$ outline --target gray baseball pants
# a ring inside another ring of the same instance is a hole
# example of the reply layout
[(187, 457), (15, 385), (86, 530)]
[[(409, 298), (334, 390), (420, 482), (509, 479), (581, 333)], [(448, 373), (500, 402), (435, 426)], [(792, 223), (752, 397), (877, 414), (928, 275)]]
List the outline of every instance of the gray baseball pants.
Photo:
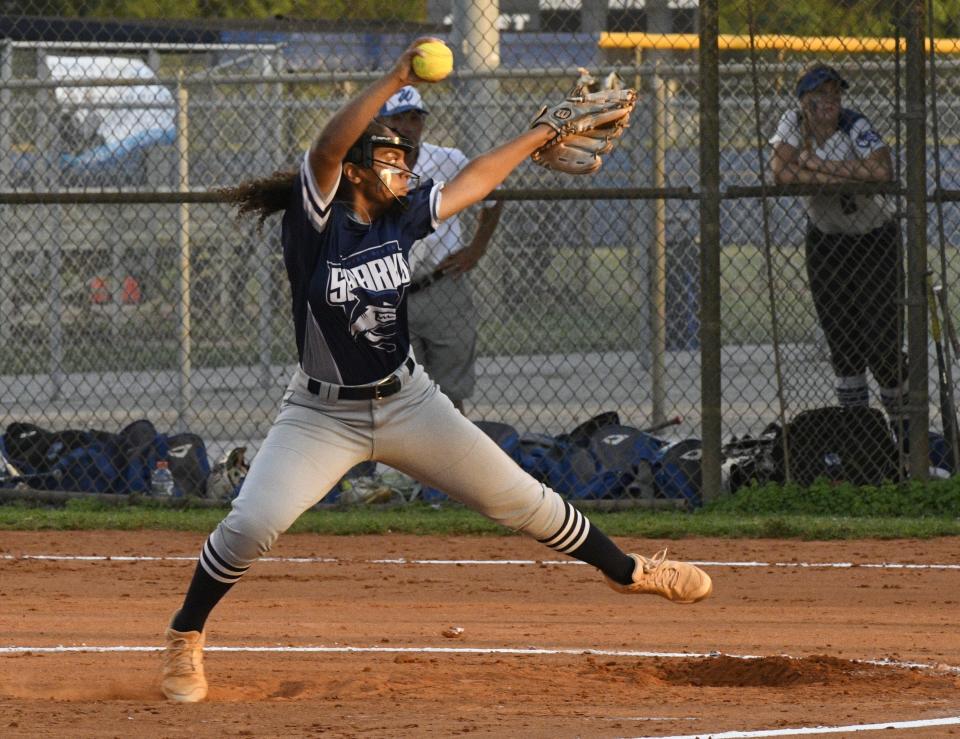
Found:
[(315, 396), (306, 389), (308, 377), (298, 369), (286, 391), (279, 415), (255, 457), (238, 497), (233, 502), (231, 511), (209, 538), (204, 552), (216, 558), (216, 570), (201, 557), (201, 563), (211, 576), (222, 582), (234, 582), (260, 556), (269, 551), (275, 541), (305, 511), (320, 501), (352, 466), (367, 460), (378, 460), (448, 494), (470, 508), (507, 527), (521, 531), (562, 552), (577, 548), (585, 540), (588, 526), (577, 532), (565, 518), (568, 508), (559, 495), (527, 474), (479, 428), (459, 413), (419, 364), (411, 375), (402, 367), (397, 373), (404, 382), (399, 392), (382, 400), (343, 400), (322, 398), (336, 389)]

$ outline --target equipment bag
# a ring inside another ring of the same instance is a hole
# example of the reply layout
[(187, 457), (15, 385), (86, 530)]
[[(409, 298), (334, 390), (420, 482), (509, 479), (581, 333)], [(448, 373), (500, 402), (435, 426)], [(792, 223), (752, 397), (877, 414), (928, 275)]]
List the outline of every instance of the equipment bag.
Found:
[(654, 467), (663, 444), (662, 440), (628, 426), (614, 424), (598, 428), (590, 437), (587, 450), (596, 464), (593, 480), (588, 484), (586, 491), (589, 497), (606, 498), (657, 498)]
[(784, 440), (788, 444), (791, 476), (792, 481), (807, 487), (818, 478), (849, 482), (855, 485), (878, 485), (888, 480), (897, 480), (901, 475), (897, 447), (890, 428), (883, 413), (879, 409), (858, 406), (854, 407), (827, 407), (803, 411), (787, 424), (787, 434), (779, 433), (774, 442), (772, 453), (779, 480), (785, 479)]
[(769, 424), (759, 436), (745, 435), (741, 437), (733, 437), (722, 446), (721, 488), (724, 493), (733, 493), (746, 486), (783, 481), (783, 470), (779, 468), (774, 460), (773, 449), (775, 444), (780, 437), (781, 430), (778, 424)]
[(185, 432), (166, 437), (167, 451), (167, 459), (177, 487), (183, 495), (195, 497), (203, 497), (206, 492), (206, 484), (210, 474), (211, 468), (205, 445), (201, 437), (193, 433)]
[[(477, 422), (478, 426), (529, 474), (567, 499), (641, 499), (666, 498), (681, 499), (694, 506), (700, 503), (700, 440), (692, 439), (670, 442), (621, 424), (617, 412), (605, 412), (591, 418), (566, 433), (555, 436), (538, 433), (519, 434), (511, 425), (491, 422)], [(429, 487), (423, 487), (420, 499), (431, 502), (446, 499), (445, 492)]]
[(562, 496), (568, 498), (590, 498), (603, 497), (615, 483), (610, 474), (604, 479), (597, 479), (598, 465), (588, 449), (592, 434), (602, 427), (619, 423), (619, 416), (614, 412), (607, 412), (598, 415), (577, 426), (571, 432), (555, 436), (539, 433), (527, 433), (520, 436), (516, 459), (519, 465), (538, 481), (551, 487)]
[(929, 459), (930, 467), (940, 470), (948, 475), (953, 475), (956, 471), (950, 463), (951, 456), (948, 445), (943, 434), (931, 429), (928, 433), (928, 439)]
[(158, 460), (167, 458), (166, 438), (161, 436), (150, 420), (142, 419), (133, 422), (122, 429), (114, 438), (114, 464), (120, 472), (116, 486), (123, 488), (115, 492), (122, 492), (146, 494), (150, 492), (150, 478)]
[(17, 475), (6, 478), (4, 484), (14, 485), (22, 483), (39, 490), (87, 490), (95, 492), (111, 492), (117, 473), (113, 463), (112, 435), (106, 432), (71, 429), (55, 432), (25, 422), (13, 422), (6, 428), (3, 439), (7, 458), (16, 470)]
[(693, 507), (700, 505), (702, 443), (699, 439), (691, 438), (669, 441), (631, 427), (618, 425), (598, 429), (591, 439), (590, 450), (602, 472), (613, 471), (619, 476), (617, 484), (610, 490), (609, 497), (620, 498), (678, 499)]
[(170, 437), (159, 433), (149, 420), (137, 420), (115, 434), (99, 430), (81, 430), (49, 431), (33, 424), (14, 422), (7, 427), (3, 439), (8, 461), (19, 471), (17, 476), (0, 479), (1, 485), (13, 485), (22, 482), (35, 489), (120, 494), (149, 492), (151, 474), (159, 459), (168, 459), (178, 495), (201, 495), (210, 466), (202, 440), (194, 434), (180, 434)]
[(654, 464), (654, 479), (656, 487), (657, 497), (669, 499), (682, 499), (689, 507), (699, 507), (702, 502), (702, 479), (701, 474), (702, 452), (702, 443), (700, 439), (690, 438), (667, 443), (663, 446)]
[(523, 435), (520, 440), (520, 463), (532, 476), (551, 487), (563, 497), (571, 499), (645, 499), (662, 498), (681, 499), (694, 506), (700, 503), (700, 440), (692, 439), (670, 442), (635, 428), (620, 424), (618, 415), (614, 412), (607, 412), (590, 419), (568, 433), (555, 437), (538, 434)]
[(607, 412), (594, 417), (579, 425), (570, 432), (556, 436), (537, 433), (524, 434), (519, 438), (518, 462), (522, 468), (537, 480), (550, 487), (565, 499), (594, 499), (608, 497), (621, 483), (619, 470), (605, 470), (590, 449), (592, 436), (603, 428), (619, 423), (619, 416), (614, 412)]

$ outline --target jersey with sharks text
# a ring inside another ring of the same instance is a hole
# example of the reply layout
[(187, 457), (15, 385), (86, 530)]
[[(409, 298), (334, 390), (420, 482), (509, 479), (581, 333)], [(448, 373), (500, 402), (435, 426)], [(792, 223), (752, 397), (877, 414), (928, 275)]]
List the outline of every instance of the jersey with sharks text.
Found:
[(334, 199), (340, 178), (328, 193), (321, 193), (305, 156), (296, 188), (283, 218), (282, 241), (286, 268), (291, 287), (299, 360), (304, 372), (317, 380), (342, 385), (371, 384), (393, 373), (408, 357), (409, 345), (405, 296), (411, 280), (408, 259), (411, 245), (438, 227), (437, 211), (442, 187), (428, 180), (372, 224), (364, 224), (353, 218), (348, 204)]

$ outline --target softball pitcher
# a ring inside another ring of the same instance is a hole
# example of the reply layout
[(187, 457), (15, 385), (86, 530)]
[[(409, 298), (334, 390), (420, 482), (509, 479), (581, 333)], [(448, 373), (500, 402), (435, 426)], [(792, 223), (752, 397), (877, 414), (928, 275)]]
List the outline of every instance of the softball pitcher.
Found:
[[(665, 550), (652, 558), (625, 554), (579, 511), (519, 468), (494, 442), (456, 410), (409, 353), (405, 297), (411, 280), (407, 259), (412, 244), (434, 230), (439, 223), (482, 199), (527, 157), (562, 134), (542, 114), (531, 129), (471, 161), (450, 183), (418, 182), (403, 161), (412, 144), (373, 119), (387, 99), (405, 85), (420, 82), (410, 67), (421, 39), (404, 52), (389, 72), (357, 95), (330, 119), (305, 155), (298, 171), (240, 184), (233, 192), (241, 213), (256, 213), (262, 219), (283, 210), (282, 249), (291, 286), (299, 365), (283, 397), (279, 413), (256, 457), (229, 514), (206, 540), (183, 603), (166, 630), (161, 689), (169, 699), (182, 702), (202, 701), (208, 690), (203, 668), (204, 625), (212, 609), (246, 571), (303, 512), (317, 503), (352, 465), (376, 459), (439, 489), (491, 519), (533, 537), (546, 546), (599, 568), (612, 588), (625, 593), (653, 593), (682, 604), (705, 599), (712, 591), (711, 579), (695, 566), (665, 559)], [(634, 104), (632, 93), (621, 101), (620, 112), (588, 106), (571, 113), (569, 104), (555, 118), (586, 131), (595, 121), (625, 120)]]

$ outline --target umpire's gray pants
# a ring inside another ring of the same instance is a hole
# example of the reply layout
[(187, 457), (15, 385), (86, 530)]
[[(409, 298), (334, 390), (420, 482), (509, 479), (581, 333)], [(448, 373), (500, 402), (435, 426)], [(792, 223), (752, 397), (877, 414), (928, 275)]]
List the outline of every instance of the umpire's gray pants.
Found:
[(398, 370), (404, 384), (398, 393), (382, 400), (362, 401), (325, 400), (306, 391), (307, 377), (298, 369), (288, 388), (278, 416), (253, 462), (231, 511), (212, 534), (207, 544), (212, 550), (219, 567), (212, 568), (201, 558), (206, 570), (218, 580), (231, 581), (271, 547), (276, 539), (305, 511), (320, 501), (352, 466), (367, 460), (378, 460), (448, 494), (469, 507), (503, 525), (540, 539), (554, 536), (564, 525), (565, 506), (562, 498), (521, 469), (497, 444), (458, 411), (418, 364), (410, 377), (405, 369)]

